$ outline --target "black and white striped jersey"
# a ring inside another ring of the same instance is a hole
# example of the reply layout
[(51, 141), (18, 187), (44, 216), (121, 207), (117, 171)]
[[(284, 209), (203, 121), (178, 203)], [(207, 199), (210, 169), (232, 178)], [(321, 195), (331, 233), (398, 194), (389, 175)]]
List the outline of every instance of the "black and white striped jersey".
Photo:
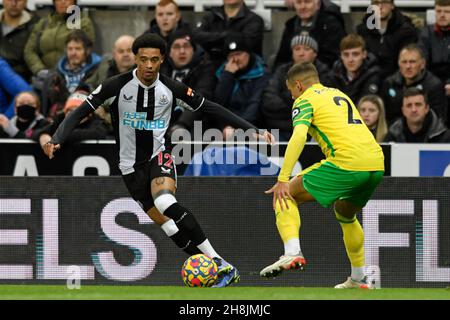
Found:
[(119, 167), (123, 175), (134, 171), (134, 166), (138, 166), (154, 157), (160, 152), (164, 150), (164, 137), (169, 125), (172, 112), (176, 104), (189, 108), (194, 111), (200, 108), (204, 102), (204, 98), (185, 85), (160, 74), (154, 83), (149, 86), (144, 85), (136, 76), (135, 70), (110, 79), (93, 91), (86, 100), (93, 109), (105, 104), (109, 105), (114, 132), (119, 149)]
[(176, 105), (181, 106), (192, 111), (200, 109), (207, 114), (221, 117), (237, 128), (247, 129), (252, 128), (258, 130), (253, 125), (235, 115), (228, 110), (217, 104), (207, 100), (191, 88), (182, 83), (160, 74), (154, 83), (149, 86), (144, 85), (138, 78), (135, 70), (109, 78), (93, 91), (84, 103), (68, 116), (59, 127), (52, 139), (52, 143), (63, 143), (70, 132), (84, 117), (102, 105), (109, 105), (112, 123), (119, 152), (119, 167), (123, 175), (134, 172), (134, 168), (148, 161), (164, 149), (164, 136), (169, 125), (172, 113)]

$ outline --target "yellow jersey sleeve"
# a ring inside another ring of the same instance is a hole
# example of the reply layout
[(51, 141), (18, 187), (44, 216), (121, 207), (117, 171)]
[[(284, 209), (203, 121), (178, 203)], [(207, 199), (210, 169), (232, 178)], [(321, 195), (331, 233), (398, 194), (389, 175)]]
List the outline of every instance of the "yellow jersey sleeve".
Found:
[(313, 106), (308, 100), (304, 99), (301, 100), (297, 99), (294, 103), (292, 113), (293, 127), (295, 128), (297, 125), (302, 124), (306, 125), (308, 127), (310, 126), (313, 118)]

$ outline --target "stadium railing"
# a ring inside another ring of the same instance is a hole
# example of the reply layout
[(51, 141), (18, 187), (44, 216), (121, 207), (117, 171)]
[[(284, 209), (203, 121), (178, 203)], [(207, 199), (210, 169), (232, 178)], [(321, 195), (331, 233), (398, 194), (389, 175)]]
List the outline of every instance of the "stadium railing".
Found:
[[(78, 3), (82, 6), (103, 6), (116, 7), (131, 6), (144, 7), (155, 6), (160, 0), (79, 0)], [(195, 12), (201, 12), (205, 10), (205, 7), (216, 6), (221, 6), (223, 2), (222, 0), (177, 0), (178, 5), (181, 7), (193, 7)], [(350, 12), (352, 8), (368, 7), (371, 2), (370, 0), (336, 0), (332, 2), (340, 6), (342, 12)], [(256, 7), (257, 9), (272, 8), (284, 8), (285, 6), (283, 0), (246, 0), (246, 3), (251, 7)], [(396, 0), (395, 5), (399, 7), (420, 8), (430, 8), (434, 7), (434, 0)], [(28, 0), (28, 8), (34, 10), (38, 6), (47, 6), (52, 5), (52, 0)], [(1, 5), (4, 0), (0, 0)]]

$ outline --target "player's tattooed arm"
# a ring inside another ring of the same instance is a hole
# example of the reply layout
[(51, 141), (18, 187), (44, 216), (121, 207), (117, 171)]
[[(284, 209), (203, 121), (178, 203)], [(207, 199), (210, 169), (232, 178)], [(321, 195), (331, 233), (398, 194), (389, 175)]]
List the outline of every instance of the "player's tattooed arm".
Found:
[(157, 177), (155, 181), (156, 185), (160, 186), (158, 185), (163, 185), (165, 181), (165, 178), (163, 177), (158, 177), (158, 179)]

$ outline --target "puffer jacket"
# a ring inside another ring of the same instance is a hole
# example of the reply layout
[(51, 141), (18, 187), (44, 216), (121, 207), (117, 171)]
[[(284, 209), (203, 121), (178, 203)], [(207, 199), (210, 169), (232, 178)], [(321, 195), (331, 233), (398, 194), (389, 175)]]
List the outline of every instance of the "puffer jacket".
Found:
[[(67, 15), (59, 15), (55, 13), (51, 13), (46, 17), (42, 18), (34, 27), (25, 47), (24, 57), (27, 64), (32, 73), (35, 74), (41, 70), (55, 68), (58, 61), (65, 53), (66, 40), (69, 34), (74, 30), (68, 29), (66, 25)], [(81, 28), (87, 35), (91, 41), (95, 42), (95, 32), (93, 24), (91, 20), (86, 14), (82, 14), (81, 21)]]
[(14, 115), (14, 97), (18, 94), (24, 91), (31, 91), (32, 89), (30, 85), (20, 76), (16, 73), (14, 71), (4, 59), (0, 58), (0, 113), (11, 119)]

